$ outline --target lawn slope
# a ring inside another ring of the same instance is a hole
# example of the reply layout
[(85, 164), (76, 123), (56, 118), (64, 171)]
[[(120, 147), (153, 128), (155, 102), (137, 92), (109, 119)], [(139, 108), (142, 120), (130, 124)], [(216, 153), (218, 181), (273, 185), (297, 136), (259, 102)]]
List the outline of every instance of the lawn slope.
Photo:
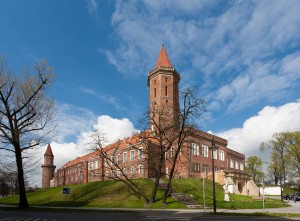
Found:
[[(75, 207), (89, 207), (112, 208), (186, 208), (186, 206), (176, 201), (171, 197), (168, 198), (168, 205), (162, 205), (163, 190), (159, 190), (157, 194), (157, 202), (151, 206), (145, 205), (143, 199), (137, 197), (130, 193), (128, 187), (121, 182), (110, 180), (112, 181), (106, 181), (94, 182), (86, 184), (81, 184), (69, 186), (71, 193), (67, 195), (63, 194), (62, 187), (50, 188), (27, 194), (29, 204), (33, 206), (52, 206)], [(224, 202), (224, 191), (222, 186), (216, 183), (216, 200), (217, 208), (234, 208), (238, 209), (243, 208), (262, 208), (262, 200), (254, 200), (249, 196), (245, 196), (230, 194), (231, 202)], [(200, 205), (204, 205), (203, 188), (203, 179), (173, 179), (172, 184), (172, 188), (178, 192), (188, 195), (195, 199)], [(212, 190), (212, 182), (209, 180), (205, 180), (205, 203), (206, 207), (212, 207), (213, 203)], [(153, 184), (153, 181), (149, 179), (137, 179), (136, 182), (145, 189), (145, 191), (148, 195), (150, 197)], [(266, 199), (265, 204), (265, 208), (274, 208), (287, 206), (287, 204), (278, 200)], [(18, 205), (18, 196), (11, 196), (9, 197), (0, 198), (0, 204), (5, 204)]]

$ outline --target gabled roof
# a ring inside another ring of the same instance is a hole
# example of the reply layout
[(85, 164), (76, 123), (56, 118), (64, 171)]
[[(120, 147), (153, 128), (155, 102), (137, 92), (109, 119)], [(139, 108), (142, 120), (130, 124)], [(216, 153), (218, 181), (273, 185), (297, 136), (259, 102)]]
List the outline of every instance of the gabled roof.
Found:
[(44, 155), (50, 156), (54, 156), (52, 152), (52, 150), (50, 145), (49, 143), (47, 147)]
[(79, 157), (78, 157), (75, 159), (68, 162), (60, 168), (66, 168), (81, 162), (84, 161), (88, 160), (88, 158), (92, 157), (97, 156), (97, 151), (94, 152), (90, 153), (89, 153), (83, 156)]
[(165, 46), (163, 46), (160, 51), (160, 53), (157, 61), (156, 66), (155, 68), (160, 67), (165, 67), (170, 68), (168, 67), (173, 67), (168, 57), (168, 55), (165, 48), (163, 47)]

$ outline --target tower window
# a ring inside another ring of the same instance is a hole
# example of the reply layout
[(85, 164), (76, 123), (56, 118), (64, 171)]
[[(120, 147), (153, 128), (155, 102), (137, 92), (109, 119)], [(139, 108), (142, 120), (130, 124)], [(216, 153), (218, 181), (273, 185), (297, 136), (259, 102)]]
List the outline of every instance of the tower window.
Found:
[(154, 88), (154, 97), (156, 97), (156, 88)]
[(154, 84), (156, 85), (156, 80), (154, 80)]
[(165, 82), (167, 82), (167, 76), (165, 79)]
[(168, 103), (168, 100), (166, 100), (166, 103)]
[(165, 96), (169, 95), (168, 94), (168, 86), (165, 86)]

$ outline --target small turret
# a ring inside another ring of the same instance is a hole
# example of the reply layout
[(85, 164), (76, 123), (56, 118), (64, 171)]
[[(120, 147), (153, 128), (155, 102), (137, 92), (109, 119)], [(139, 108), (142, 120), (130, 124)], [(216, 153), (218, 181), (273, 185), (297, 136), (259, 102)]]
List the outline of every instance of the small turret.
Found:
[(54, 157), (50, 144), (48, 144), (48, 145), (45, 152), (44, 157), (44, 162), (41, 166), (42, 168), (42, 188), (50, 188), (50, 181), (54, 176), (54, 174), (56, 166), (54, 166)]

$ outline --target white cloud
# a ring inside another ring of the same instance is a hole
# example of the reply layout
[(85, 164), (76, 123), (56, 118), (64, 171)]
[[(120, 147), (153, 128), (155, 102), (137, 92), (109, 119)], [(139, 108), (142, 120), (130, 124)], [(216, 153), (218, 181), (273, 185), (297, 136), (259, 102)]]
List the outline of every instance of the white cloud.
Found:
[(56, 117), (56, 120), (58, 124), (56, 129), (57, 135), (54, 139), (56, 141), (60, 143), (65, 142), (67, 142), (74, 139), (79, 134), (83, 131), (87, 131), (91, 130), (93, 125), (97, 118), (92, 112), (87, 109), (74, 106), (69, 104), (64, 104), (60, 103), (57, 105), (58, 113)]
[(245, 154), (247, 157), (251, 155), (259, 155), (263, 154), (259, 152), (259, 145), (263, 142), (267, 142), (272, 139), (272, 135), (275, 133), (287, 131), (289, 132), (296, 131), (300, 131), (300, 99), (296, 102), (290, 103), (283, 105), (279, 107), (267, 106), (262, 109), (258, 114), (250, 118), (245, 121), (242, 128), (234, 128), (230, 130), (217, 133), (217, 135), (222, 137), (228, 140), (228, 147), (235, 150)]
[(299, 86), (299, 49), (300, 33), (299, 29), (300, 17), (297, 9), (300, 7), (300, 1), (240, 1), (222, 2), (202, 1), (176, 2), (162, 1), (118, 1), (112, 19), (112, 25), (114, 29), (114, 34), (120, 45), (115, 50), (99, 49), (118, 70), (128, 76), (144, 75), (147, 69), (153, 69), (161, 44), (165, 44), (172, 62), (179, 71), (182, 65), (189, 67), (189, 72), (193, 74), (189, 82), (199, 82), (199, 75), (201, 75), (201, 85), (204, 89), (213, 87), (216, 92), (208, 96), (208, 103), (219, 106), (221, 111), (240, 111), (261, 101), (270, 102), (285, 97), (291, 87)]
[[(61, 132), (60, 140), (56, 142), (51, 142), (52, 151), (54, 155), (54, 163), (57, 169), (59, 168), (69, 161), (86, 154), (92, 150), (90, 144), (91, 140), (91, 136), (94, 130), (99, 130), (105, 134), (106, 144), (112, 143), (119, 139), (132, 135), (135, 129), (132, 123), (126, 118), (120, 119), (116, 119), (111, 117), (107, 115), (103, 115), (95, 117), (93, 114), (89, 113), (86, 115), (82, 115), (82, 111), (86, 109), (79, 108), (72, 106), (63, 104), (60, 116), (63, 123), (64, 121), (65, 126), (61, 126)], [(39, 149), (35, 149), (38, 154), (34, 158), (43, 160), (43, 155), (46, 149), (47, 144)], [(37, 170), (36, 177), (31, 179), (36, 181), (37, 179), (39, 187), (41, 184), (41, 170)], [(71, 134), (73, 137), (73, 142), (66, 141)], [(70, 113), (71, 108), (73, 111)], [(74, 114), (78, 112), (78, 115)]]

